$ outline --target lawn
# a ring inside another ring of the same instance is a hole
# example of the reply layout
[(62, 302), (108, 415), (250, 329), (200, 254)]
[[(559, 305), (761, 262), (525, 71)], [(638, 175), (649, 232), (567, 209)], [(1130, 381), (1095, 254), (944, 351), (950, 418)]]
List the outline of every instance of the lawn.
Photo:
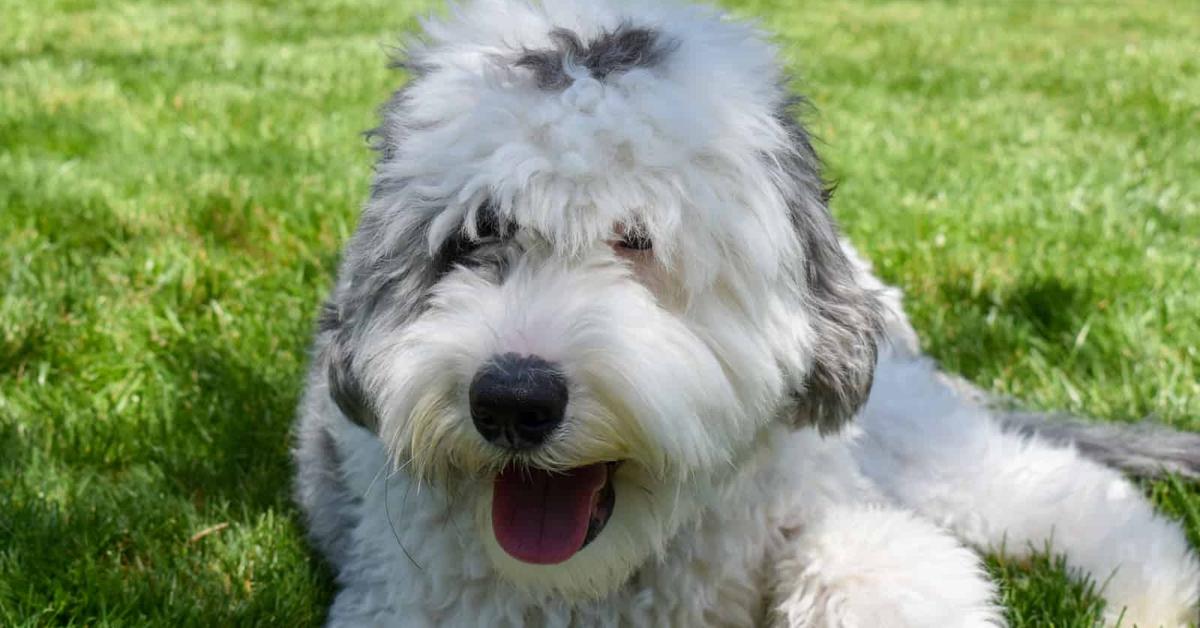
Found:
[[(332, 591), (329, 576), (305, 547), (296, 511), (289, 502), (289, 428), (317, 308), (367, 191), (371, 157), (360, 134), (374, 123), (374, 109), (404, 78), (384, 65), (385, 51), (433, 2), (322, 0), (260, 1), (0, 0), (0, 405), (0, 625), (311, 625), (320, 621)], [(834, 211), (885, 279), (903, 286), (928, 350), (947, 366), (985, 387), (1033, 405), (1119, 421), (1151, 416), (1183, 429), (1200, 430), (1200, 10), (1194, 3), (846, 3), (730, 0), (737, 13), (758, 16), (776, 33), (815, 108), (810, 120), (839, 188)], [(993, 561), (1014, 626), (1087, 626), (1099, 603), (1084, 586), (1067, 582), (1053, 556), (1024, 564)], [(1144, 485), (1165, 512), (1186, 521), (1193, 544), (1200, 545), (1200, 486), (1166, 481)]]

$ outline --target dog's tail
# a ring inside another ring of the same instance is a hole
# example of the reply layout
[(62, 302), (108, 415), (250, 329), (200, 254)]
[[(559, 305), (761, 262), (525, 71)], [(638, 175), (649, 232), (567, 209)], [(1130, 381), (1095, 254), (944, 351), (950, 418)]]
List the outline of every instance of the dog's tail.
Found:
[(930, 360), (899, 352), (885, 352), (877, 369), (876, 383), (861, 419), (862, 433), (854, 445), (860, 466), (892, 499), (948, 528), (979, 547), (1019, 557), (1046, 548), (1065, 555), (1069, 567), (1095, 583), (1106, 599), (1106, 621), (1127, 626), (1184, 626), (1200, 620), (1200, 566), (1178, 524), (1156, 513), (1138, 487), (1098, 460), (1145, 474), (1168, 472), (1195, 474), (1198, 451), (1195, 436), (1174, 434), (1155, 427), (1112, 428), (1033, 414), (992, 410), (940, 373)]
[(1029, 436), (1035, 435), (1049, 442), (1074, 447), (1087, 457), (1139, 477), (1156, 478), (1173, 474), (1189, 480), (1200, 480), (1200, 434), (1180, 431), (1150, 420), (1132, 424), (1104, 422), (1082, 419), (1068, 414), (1032, 412), (1014, 409), (1014, 403), (988, 394), (964, 379), (940, 372), (939, 376), (951, 388), (970, 401), (989, 409), (993, 417), (1009, 431)]
[(1031, 412), (1000, 411), (995, 416), (1011, 430), (1024, 434), (1035, 434), (1049, 441), (1073, 446), (1086, 456), (1138, 476), (1151, 478), (1171, 474), (1194, 480), (1200, 479), (1200, 434), (1181, 432), (1151, 421), (1134, 424), (1119, 424), (1092, 422), (1069, 416)]

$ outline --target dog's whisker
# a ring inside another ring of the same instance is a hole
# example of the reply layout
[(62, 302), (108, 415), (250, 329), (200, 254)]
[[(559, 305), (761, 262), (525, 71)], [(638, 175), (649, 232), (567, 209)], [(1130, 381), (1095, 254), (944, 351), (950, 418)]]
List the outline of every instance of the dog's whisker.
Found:
[(377, 470), (373, 475), (366, 488), (364, 491), (364, 496), (368, 495), (372, 492), (373, 488), (379, 479), (391, 473), (389, 470), (390, 465), (388, 461), (384, 460), (378, 465)]
[[(424, 571), (424, 569), (414, 558), (405, 546), (398, 533), (395, 527), (395, 518), (391, 515), (389, 494), (390, 490), (390, 476), (385, 476), (384, 483), (384, 494), (383, 499), (385, 511), (391, 533), (395, 541), (409, 561), (420, 571)], [(411, 484), (405, 488), (405, 494), (402, 498), (401, 502), (402, 510), (407, 501), (409, 488)]]

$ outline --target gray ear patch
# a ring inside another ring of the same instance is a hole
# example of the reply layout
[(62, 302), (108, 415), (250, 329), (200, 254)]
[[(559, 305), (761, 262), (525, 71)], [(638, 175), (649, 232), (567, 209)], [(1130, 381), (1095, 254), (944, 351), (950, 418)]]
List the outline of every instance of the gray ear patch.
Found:
[(872, 385), (878, 350), (877, 344), (883, 329), (881, 306), (873, 293), (857, 285), (853, 278), (853, 270), (839, 250), (837, 258), (812, 255), (810, 247), (810, 259), (807, 263), (812, 301), (816, 342), (813, 365), (802, 390), (794, 391), (797, 419), (803, 423), (815, 424), (822, 432), (834, 431), (853, 418), (867, 399)]
[(347, 331), (343, 326), (335, 304), (326, 302), (323, 306), (318, 321), (318, 334), (328, 335), (328, 341), (321, 354), (327, 366), (327, 379), (330, 396), (343, 414), (353, 422), (371, 431), (375, 431), (378, 421), (367, 397), (353, 363), (353, 353)]
[(778, 117), (789, 133), (792, 150), (779, 158), (792, 185), (789, 201), (792, 222), (804, 251), (805, 259), (797, 280), (805, 285), (815, 336), (814, 361), (802, 388), (794, 391), (794, 420), (800, 425), (814, 425), (824, 432), (834, 431), (854, 417), (869, 396), (877, 359), (877, 344), (883, 333), (883, 307), (876, 294), (858, 282), (855, 268), (842, 249), (836, 225), (826, 205), (832, 190), (822, 182), (819, 160), (805, 131), (785, 110)]
[(376, 431), (378, 419), (368, 400), (359, 378), (354, 371), (350, 355), (343, 350), (345, 346), (335, 340), (329, 347), (328, 378), (330, 396), (344, 415), (353, 422), (371, 431)]

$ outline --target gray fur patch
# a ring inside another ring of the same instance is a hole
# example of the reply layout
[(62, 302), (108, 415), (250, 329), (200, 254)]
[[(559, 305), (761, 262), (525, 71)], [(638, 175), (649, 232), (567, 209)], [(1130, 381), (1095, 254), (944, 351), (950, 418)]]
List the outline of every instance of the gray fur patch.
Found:
[(374, 432), (378, 426), (378, 418), (370, 403), (353, 362), (354, 354), (350, 348), (353, 343), (341, 338), (343, 332), (337, 334), (327, 349), (328, 378), (330, 395), (344, 416), (362, 427)]
[(808, 287), (816, 341), (814, 363), (802, 390), (793, 391), (795, 419), (801, 424), (812, 424), (824, 432), (834, 431), (853, 418), (868, 397), (873, 380), (878, 352), (877, 344), (883, 333), (883, 307), (877, 295), (859, 284), (853, 266), (842, 249), (836, 225), (826, 205), (833, 190), (822, 181), (820, 163), (807, 133), (785, 107), (778, 116), (790, 135), (792, 150), (778, 158), (793, 185), (790, 205), (792, 222), (805, 252), (802, 279)]
[(1175, 430), (1166, 425), (1149, 420), (1128, 424), (1080, 418), (1068, 414), (1025, 411), (1018, 409), (1016, 400), (996, 396), (980, 388), (961, 376), (941, 372), (940, 378), (960, 395), (993, 411), (993, 415), (1006, 429), (1025, 435), (1035, 435), (1053, 442), (1072, 445), (1087, 457), (1140, 477), (1160, 478), (1172, 473), (1191, 480), (1200, 479), (1200, 434)]
[(339, 316), (335, 305), (329, 302), (325, 302), (322, 306), (317, 321), (318, 334), (336, 330), (340, 325)]
[(604, 32), (584, 44), (577, 34), (567, 29), (555, 28), (549, 35), (555, 46), (549, 49), (528, 50), (521, 54), (515, 65), (532, 71), (538, 88), (549, 90), (560, 90), (569, 86), (574, 80), (567, 70), (571, 66), (583, 67), (596, 79), (602, 81), (610, 75), (639, 67), (654, 67), (679, 45), (677, 41), (664, 37), (655, 30), (633, 26), (626, 21), (613, 30)]
[(1073, 444), (1086, 456), (1140, 477), (1160, 478), (1173, 473), (1192, 480), (1200, 479), (1200, 434), (1177, 431), (1167, 426), (1149, 421), (1132, 424), (1105, 423), (1078, 419), (1073, 417), (1032, 412), (1002, 412), (997, 415), (1002, 424), (1021, 433), (1038, 435), (1053, 442)]
[(364, 342), (366, 334), (398, 329), (417, 316), (424, 306), (428, 289), (437, 280), (424, 239), (428, 221), (419, 221), (393, 242), (383, 243), (388, 214), (369, 205), (345, 253), (340, 275), (349, 278), (339, 284), (321, 316), (322, 331), (328, 334), (322, 357), (328, 369), (330, 395), (347, 418), (373, 431), (377, 425), (374, 409), (363, 387), (356, 362), (357, 350)]

